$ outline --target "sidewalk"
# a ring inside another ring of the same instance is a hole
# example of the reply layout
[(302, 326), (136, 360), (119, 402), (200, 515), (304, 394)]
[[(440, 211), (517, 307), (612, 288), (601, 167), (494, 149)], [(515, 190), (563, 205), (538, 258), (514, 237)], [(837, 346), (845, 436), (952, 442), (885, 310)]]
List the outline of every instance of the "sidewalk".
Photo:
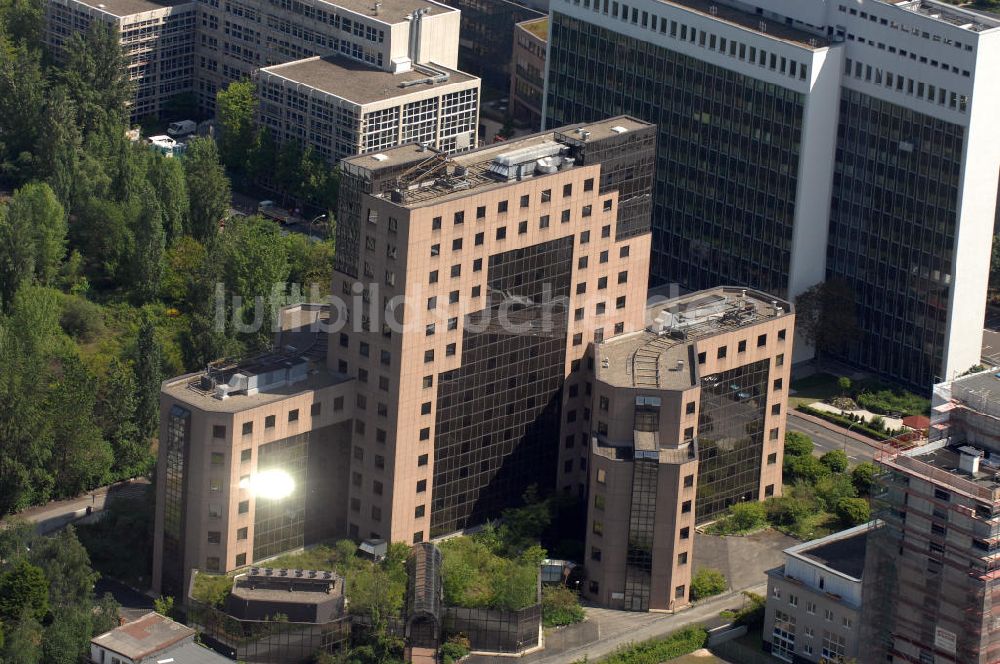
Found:
[(789, 409), (789, 417), (796, 417), (810, 423), (824, 428), (828, 430), (848, 437), (858, 442), (863, 443), (868, 445), (878, 452), (882, 450), (886, 447), (873, 439), (858, 433), (836, 425), (822, 418), (815, 416), (796, 410)]
[(138, 478), (99, 488), (79, 497), (52, 502), (23, 510), (14, 516), (36, 524), (36, 530), (41, 534), (46, 534), (60, 529), (66, 525), (86, 516), (89, 507), (91, 513), (102, 511), (110, 498), (138, 499), (143, 495), (150, 483), (147, 478)]
[[(718, 616), (722, 610), (729, 608), (739, 608), (743, 606), (742, 590), (706, 600), (675, 614), (629, 612), (598, 608), (586, 608), (587, 622), (563, 629), (581, 628), (587, 624), (596, 625), (595, 640), (578, 646), (558, 650), (551, 648), (515, 660), (527, 664), (567, 664), (584, 660), (595, 661), (612, 653), (619, 648), (630, 644), (663, 637), (686, 626), (704, 623), (714, 626), (726, 622)], [(512, 658), (473, 656), (467, 660), (469, 664), (493, 664), (497, 662), (510, 662)], [(767, 591), (766, 584), (745, 589), (762, 595)]]

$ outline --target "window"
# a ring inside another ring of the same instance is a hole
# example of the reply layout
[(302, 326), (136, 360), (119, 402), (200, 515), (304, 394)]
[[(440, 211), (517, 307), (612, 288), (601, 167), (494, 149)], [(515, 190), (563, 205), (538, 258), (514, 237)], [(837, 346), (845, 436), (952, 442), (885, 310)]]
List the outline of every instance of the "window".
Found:
[(226, 437), (226, 427), (223, 425), (213, 425), (213, 438), (222, 439)]
[(206, 571), (216, 572), (220, 571), (220, 558), (215, 556), (211, 556), (206, 558)]
[(380, 522), (382, 517), (381, 507), (377, 506), (372, 506), (371, 511), (371, 516), (373, 521)]
[(544, 229), (548, 228), (550, 224), (550, 215), (541, 215), (539, 222), (539, 228)]
[(791, 594), (789, 594), (788, 601), (789, 605), (794, 606), (792, 607), (797, 607), (799, 602), (799, 598), (795, 595)]
[(686, 414), (690, 415), (696, 413), (696, 404), (695, 400), (690, 402), (686, 403), (685, 410)]
[(425, 480), (418, 480), (416, 484), (416, 493), (422, 493), (426, 491), (427, 481)]
[(209, 544), (221, 544), (221, 531), (208, 531), (207, 536), (207, 540)]
[(430, 439), (430, 429), (425, 427), (425, 428), (420, 429), (419, 436), (419, 440), (424, 441)]
[(475, 234), (475, 238), (474, 240), (475, 246), (479, 246), (484, 244), (484, 232), (479, 232)]
[(439, 216), (432, 219), (432, 230), (440, 230), (442, 223), (442, 218)]
[(485, 218), (486, 214), (486, 206), (478, 206), (476, 210), (476, 219), (481, 219)]
[(434, 361), (434, 349), (425, 350), (424, 357), (424, 362), (429, 363)]
[(505, 200), (498, 203), (498, 214), (506, 213), (508, 210), (508, 201)]
[(299, 413), (298, 409), (293, 409), (288, 412), (288, 422), (294, 422), (298, 421), (299, 417)]
[(478, 258), (473, 261), (473, 272), (477, 272), (482, 270), (482, 258)]
[(620, 310), (625, 308), (626, 304), (626, 296), (620, 296), (616, 298), (616, 309)]
[(248, 527), (242, 527), (237, 530), (237, 540), (248, 540)]
[(677, 565), (686, 565), (688, 561), (688, 552), (681, 552), (677, 557)]
[(590, 239), (590, 230), (584, 231), (580, 233), (580, 236), (579, 240), (581, 244), (589, 243)]
[(675, 587), (675, 598), (679, 599), (683, 599), (685, 596), (685, 585), (680, 585)]
[(590, 556), (591, 560), (600, 562), (602, 558), (602, 554), (601, 549), (595, 547), (591, 547), (591, 551)]
[(431, 402), (425, 402), (421, 404), (421, 415), (429, 415), (431, 412)]
[(628, 277), (628, 271), (620, 271), (618, 274), (617, 283), (622, 284), (627, 283)]
[(603, 469), (598, 469), (596, 475), (596, 479), (597, 483), (602, 484), (606, 484), (606, 471)]
[(249, 500), (245, 500), (238, 503), (238, 514), (247, 514), (249, 511)]
[(253, 431), (253, 422), (244, 422), (242, 425), (242, 435), (246, 436), (247, 435), (251, 435)]
[(679, 539), (685, 540), (690, 538), (690, 527), (682, 527), (679, 532)]
[(613, 203), (611, 199), (607, 199), (603, 201), (603, 211), (608, 212), (612, 210)]
[(460, 225), (464, 223), (464, 211), (458, 211), (454, 213), (454, 225)]
[(950, 493), (941, 489), (937, 488), (934, 492), (935, 499), (941, 500), (946, 502), (950, 501), (951, 495)]
[(598, 279), (597, 286), (599, 290), (603, 290), (607, 288), (608, 279), (607, 276), (603, 276)]
[(717, 359), (722, 359), (726, 358), (727, 354), (727, 347), (725, 346), (720, 346), (717, 350)]
[(688, 500), (682, 503), (682, 513), (690, 513), (692, 509), (692, 501)]
[(210, 458), (210, 464), (213, 466), (220, 466), (224, 465), (225, 459), (224, 453), (220, 452), (212, 452)]
[(781, 391), (783, 388), (783, 380), (780, 378), (773, 380), (773, 390), (776, 391)]
[(603, 535), (603, 522), (595, 520), (592, 525), (592, 532), (597, 535)]
[(451, 266), (450, 273), (451, 278), (456, 278), (461, 276), (461, 264), (456, 264)]
[(452, 241), (452, 251), (458, 251), (462, 249), (462, 238), (457, 238)]
[(777, 457), (776, 453), (772, 453), (768, 455), (767, 459), (767, 463), (768, 465), (772, 465), (776, 464), (776, 457)]
[(589, 592), (592, 594), (597, 594), (599, 591), (599, 582), (592, 580), (589, 583)]
[(415, 518), (421, 518), (425, 516), (425, 505), (416, 506), (414, 514)]
[(600, 252), (599, 258), (599, 262), (603, 264), (608, 262), (609, 258), (609, 252), (606, 250)]
[(762, 347), (766, 346), (767, 340), (767, 336), (766, 334), (762, 334), (758, 336), (757, 341), (757, 347)]
[(705, 364), (706, 360), (706, 352), (703, 351), (698, 354), (697, 358), (698, 364)]
[(578, 258), (578, 269), (583, 269), (587, 268), (588, 264), (588, 256), (582, 256)]
[(446, 356), (454, 356), (457, 351), (457, 346), (454, 342), (446, 345)]
[(385, 465), (385, 460), (383, 456), (376, 454), (374, 457), (374, 464), (376, 468), (380, 469), (384, 469)]
[(429, 458), (427, 454), (423, 454), (418, 457), (418, 466), (422, 467), (428, 465), (429, 461)]
[(781, 404), (773, 404), (771, 408), (771, 414), (774, 415), (779, 415), (781, 411)]
[(237, 567), (241, 567), (246, 565), (246, 553), (241, 553), (236, 555), (235, 563)]
[(683, 484), (684, 488), (689, 488), (693, 487), (694, 483), (694, 474), (689, 474), (684, 477)]
[(742, 353), (746, 352), (746, 340), (742, 340), (738, 342), (738, 353)]
[(572, 195), (572, 183), (568, 183), (563, 186), (563, 191), (562, 193), (563, 197), (568, 197)]
[(458, 303), (460, 298), (460, 294), (458, 290), (449, 292), (449, 304), (454, 304)]
[[(582, 217), (586, 218), (592, 216), (592, 205), (585, 205), (582, 209)], [(602, 233), (602, 237), (605, 237)]]
[(423, 531), (416, 531), (413, 536), (413, 542), (414, 544), (423, 542), (424, 538), (424, 535)]
[(245, 449), (241, 451), (241, 462), (247, 462), (251, 461), (252, 455), (252, 449)]
[(605, 508), (605, 496), (600, 494), (595, 494), (594, 501), (594, 508), (602, 510)]
[(431, 244), (430, 254), (432, 257), (439, 256), (440, 252), (440, 244), (433, 244), (432, 246)]
[(502, 240), (506, 238), (506, 227), (501, 226), (496, 229), (496, 240)]
[(560, 219), (560, 223), (568, 223), (570, 220), (570, 216), (571, 214), (569, 209), (561, 210)]

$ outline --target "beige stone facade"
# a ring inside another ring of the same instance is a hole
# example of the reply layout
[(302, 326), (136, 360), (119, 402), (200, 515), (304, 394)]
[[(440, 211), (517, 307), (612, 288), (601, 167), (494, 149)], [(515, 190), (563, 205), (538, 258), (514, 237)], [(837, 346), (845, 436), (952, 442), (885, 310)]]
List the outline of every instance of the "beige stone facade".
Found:
[(783, 445), (794, 318), (787, 303), (745, 289), (717, 288), (666, 301), (651, 301), (647, 313), (650, 324), (645, 330), (617, 336), (596, 344), (586, 558), (588, 577), (583, 594), (603, 605), (630, 610), (673, 610), (688, 604), (695, 525), (720, 517), (731, 504), (780, 495)]

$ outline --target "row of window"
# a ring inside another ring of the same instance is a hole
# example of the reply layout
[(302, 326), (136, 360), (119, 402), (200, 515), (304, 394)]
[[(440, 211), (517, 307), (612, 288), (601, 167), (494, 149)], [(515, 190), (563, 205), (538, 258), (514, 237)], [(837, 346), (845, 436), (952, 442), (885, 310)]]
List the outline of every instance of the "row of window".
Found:
[[(766, 347), (767, 343), (767, 334), (760, 334), (757, 338), (756, 347), (761, 348)], [(726, 346), (720, 346), (717, 350), (717, 359), (726, 359), (728, 350)], [(747, 346), (747, 340), (740, 340), (737, 345), (737, 352), (742, 353), (746, 352)], [(698, 353), (698, 364), (705, 364), (707, 360), (707, 355), (706, 350)], [(783, 329), (778, 331), (777, 337), (778, 341), (785, 341), (787, 336), (786, 331)], [(776, 366), (783, 366), (783, 354), (777, 357)]]
[[(943, 106), (965, 113), (968, 109), (968, 97), (945, 89), (888, 71), (876, 66), (868, 65), (847, 58), (846, 63), (845, 75), (904, 93)], [(900, 143), (900, 149), (909, 152), (913, 152), (913, 146), (909, 143), (909, 149), (904, 149), (904, 144)]]
[(584, 8), (591, 8), (592, 1), (594, 11), (638, 25), (663, 35), (669, 35), (672, 39), (697, 45), (740, 60), (778, 71), (787, 76), (801, 80), (806, 80), (808, 75), (808, 65), (793, 59), (778, 55), (738, 41), (721, 37), (682, 23), (664, 18), (652, 13), (612, 0), (572, 0), (573, 4), (578, 6), (582, 3)]
[(943, 43), (947, 45), (953, 45), (957, 48), (970, 52), (974, 49), (972, 46), (942, 35), (933, 34), (916, 26), (907, 26), (877, 15), (865, 11), (861, 11), (856, 8), (849, 8), (844, 5), (838, 5), (838, 11), (841, 13), (847, 13), (852, 16), (857, 15), (872, 22), (895, 29), (936, 42)]

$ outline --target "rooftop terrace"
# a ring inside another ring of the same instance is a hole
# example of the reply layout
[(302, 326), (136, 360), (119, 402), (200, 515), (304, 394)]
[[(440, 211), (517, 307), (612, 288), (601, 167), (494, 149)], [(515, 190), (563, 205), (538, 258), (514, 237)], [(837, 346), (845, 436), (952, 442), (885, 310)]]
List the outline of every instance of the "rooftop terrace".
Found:
[(416, 65), (409, 71), (401, 73), (388, 72), (343, 56), (314, 57), (266, 67), (260, 70), (261, 77), (272, 76), (328, 94), (361, 105), (365, 105), (409, 95), (432, 88), (437, 88), (478, 80), (474, 76), (438, 65)]
[(693, 342), (699, 339), (755, 325), (765, 320), (784, 315), (791, 311), (791, 305), (764, 293), (731, 287), (720, 287), (666, 300), (652, 300), (647, 306), (647, 321), (651, 321), (645, 330), (613, 337), (598, 345), (595, 351), (598, 359), (597, 378), (603, 382), (620, 387), (641, 387), (665, 389), (688, 389), (696, 384)]
[(445, 155), (416, 144), (408, 144), (373, 154), (366, 154), (347, 158), (342, 161), (342, 169), (358, 173), (373, 173), (385, 169), (406, 169), (398, 176), (394, 190), (381, 195), (402, 207), (415, 208), (463, 197), (506, 186), (516, 178), (540, 177), (573, 167), (572, 150), (591, 142), (653, 127), (649, 124), (624, 115), (599, 122), (562, 128), (488, 146), (455, 155)]

